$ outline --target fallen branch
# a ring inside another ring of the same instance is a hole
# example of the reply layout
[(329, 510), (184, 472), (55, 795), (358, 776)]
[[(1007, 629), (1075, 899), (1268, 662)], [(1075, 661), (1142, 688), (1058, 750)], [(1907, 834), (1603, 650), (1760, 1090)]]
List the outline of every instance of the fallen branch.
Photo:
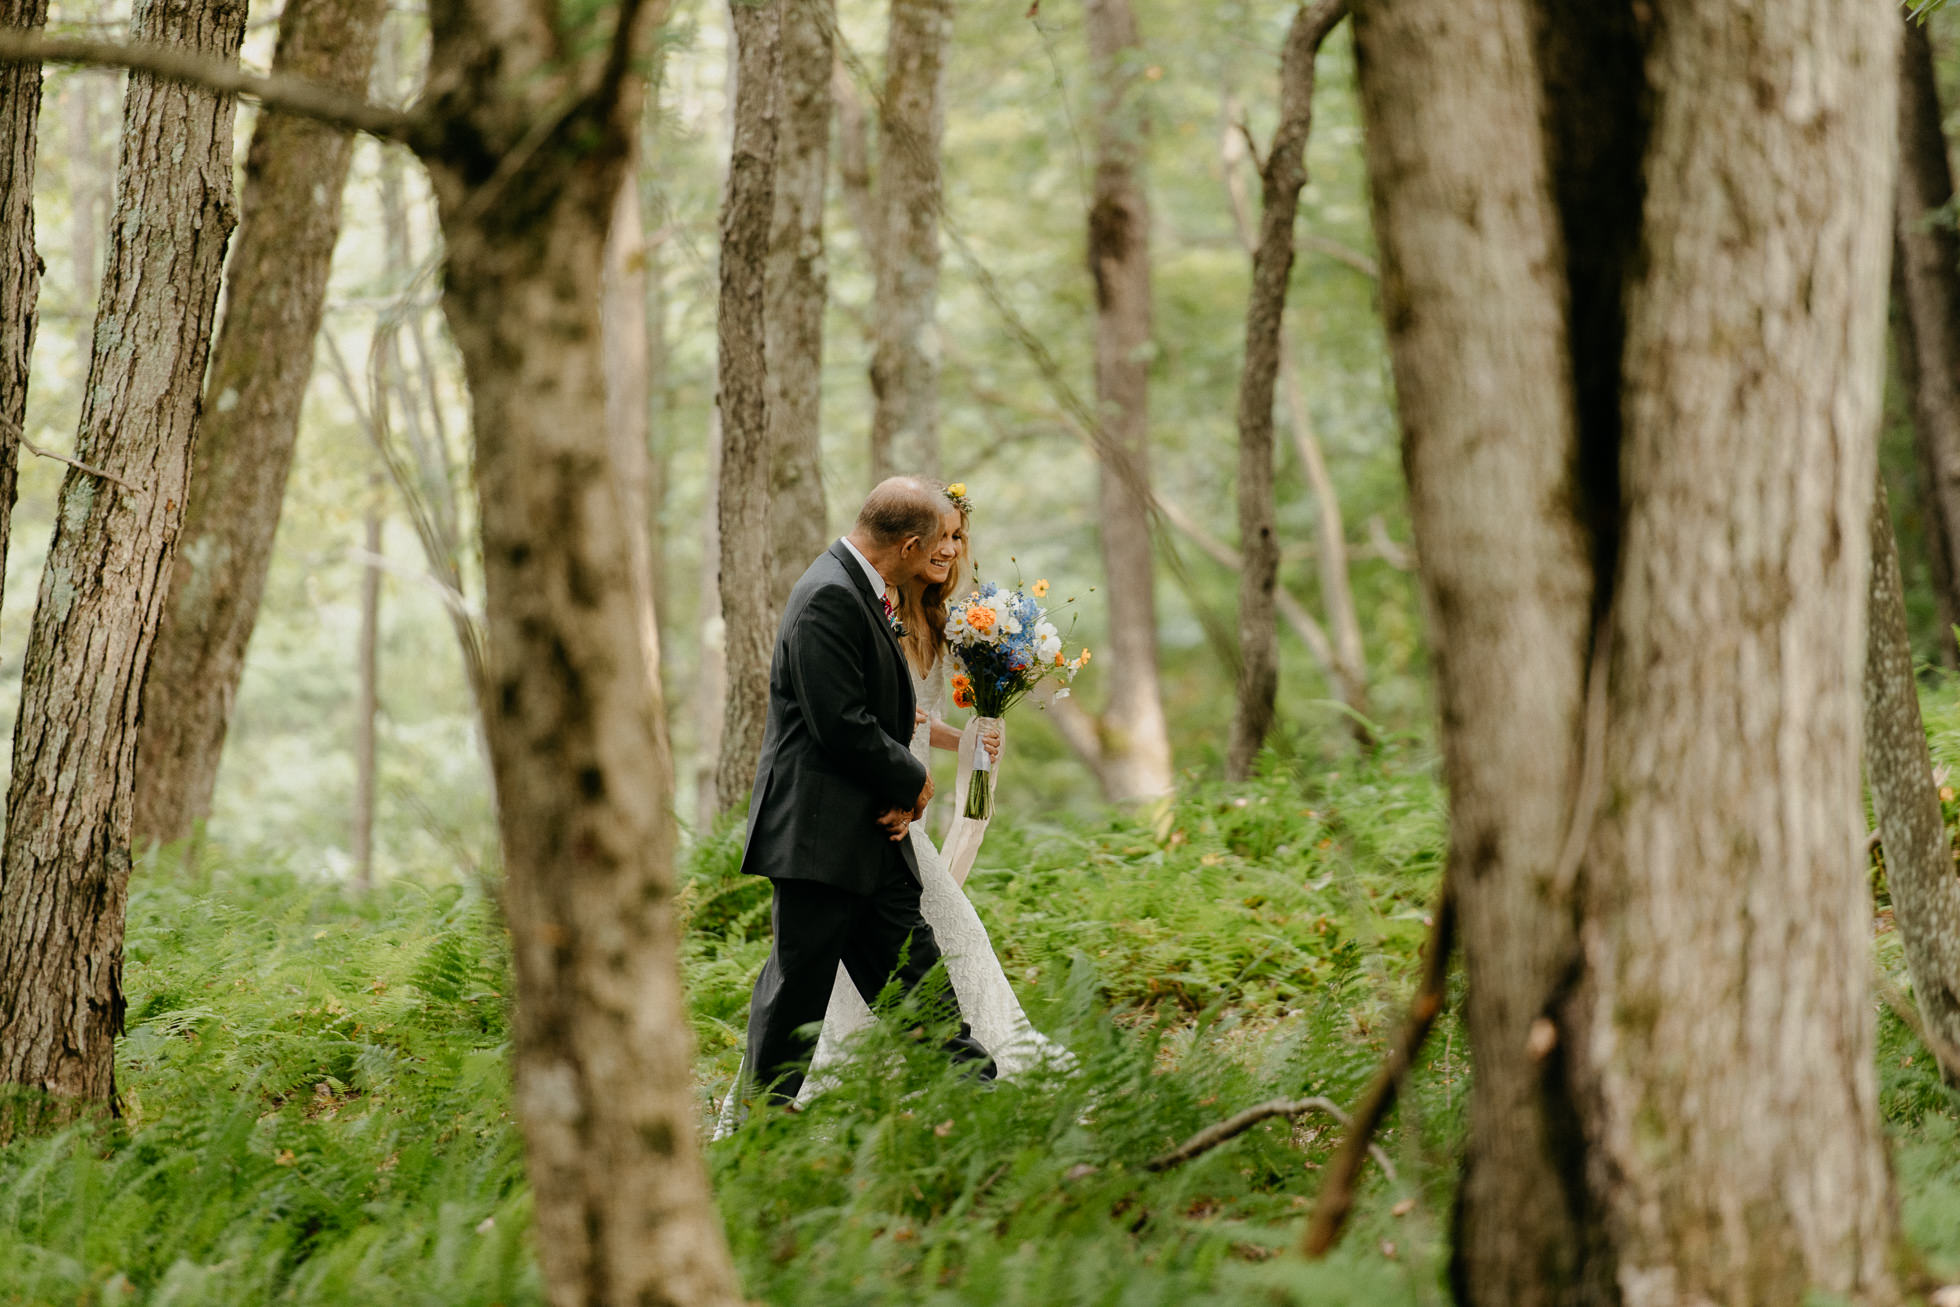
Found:
[(1331, 1162), (1301, 1245), (1306, 1256), (1315, 1260), (1325, 1255), (1339, 1238), (1354, 1200), (1363, 1160), (1373, 1151), (1372, 1139), (1394, 1103), (1401, 1083), (1444, 1004), (1450, 958), (1453, 951), (1456, 922), (1455, 895), (1446, 871), (1425, 958), (1424, 970), (1411, 1006), (1407, 1025), (1357, 1107), (1346, 1135)]
[[(1352, 1123), (1347, 1113), (1330, 1099), (1316, 1096), (1297, 1100), (1276, 1099), (1250, 1107), (1221, 1122), (1216, 1123), (1198, 1132), (1177, 1147), (1147, 1162), (1144, 1169), (1154, 1172), (1160, 1172), (1189, 1161), (1243, 1133), (1259, 1123), (1277, 1117), (1293, 1117), (1315, 1110), (1333, 1117), (1342, 1127), (1351, 1129)], [(1370, 1141), (1369, 1153), (1392, 1182), (1396, 1179), (1395, 1169), (1384, 1151)]]

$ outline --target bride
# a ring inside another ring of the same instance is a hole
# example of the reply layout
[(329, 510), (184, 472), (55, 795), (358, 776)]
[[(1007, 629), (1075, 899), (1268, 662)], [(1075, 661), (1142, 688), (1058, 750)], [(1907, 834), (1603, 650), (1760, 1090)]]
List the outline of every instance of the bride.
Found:
[[(923, 819), (908, 827), (922, 883), (921, 911), (943, 951), (948, 977), (974, 1037), (993, 1059), (1003, 1079), (1048, 1060), (1064, 1066), (1072, 1060), (1067, 1050), (1032, 1027), (1013, 992), (978, 914), (962, 888), (986, 824), (956, 815), (947, 846), (956, 851), (951, 863), (928, 837)], [(900, 589), (898, 610), (918, 708), (910, 750), (930, 767), (930, 749), (962, 750), (970, 759), (976, 734), (971, 724), (963, 734), (940, 719), (939, 712), (948, 699), (950, 649), (945, 634), (949, 600), (959, 591), (969, 559), (968, 535), (970, 504), (961, 485), (946, 488), (953, 508), (945, 512), (940, 541), (920, 583)], [(840, 964), (807, 1077), (796, 1101), (805, 1103), (832, 1079), (823, 1072), (847, 1057), (850, 1037), (874, 1023), (872, 1012)], [(722, 1104), (714, 1136), (727, 1134), (740, 1118), (735, 1092), (743, 1083), (744, 1067)], [(997, 729), (982, 742), (991, 758), (998, 760), (1003, 742)], [(953, 796), (956, 814), (962, 802)]]

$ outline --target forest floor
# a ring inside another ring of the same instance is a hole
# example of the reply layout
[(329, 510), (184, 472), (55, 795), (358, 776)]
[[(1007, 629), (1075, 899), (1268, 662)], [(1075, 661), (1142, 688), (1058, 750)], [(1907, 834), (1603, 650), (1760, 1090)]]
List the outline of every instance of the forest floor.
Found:
[[(969, 887), (1035, 1023), (1073, 1049), (1081, 1070), (982, 1089), (950, 1076), (942, 1058), (892, 1033), (804, 1114), (761, 1113), (707, 1155), (748, 1294), (767, 1304), (1439, 1304), (1468, 1073), (1459, 979), (1381, 1143), (1398, 1170), (1392, 1180), (1371, 1165), (1345, 1242), (1324, 1264), (1290, 1255), (1339, 1130), (1323, 1117), (1270, 1121), (1184, 1166), (1154, 1174), (1143, 1163), (1202, 1127), (1271, 1097), (1317, 1094), (1352, 1103), (1401, 1019), (1439, 874), (1444, 827), (1433, 756), (1406, 745), (1331, 772), (1277, 766), (1255, 785), (1194, 787), (1157, 830), (1130, 822), (997, 822)], [(182, 879), (142, 876), (132, 898), (128, 947), (129, 1030), (119, 1061), (125, 1117), (0, 1149), (0, 1304), (539, 1304), (528, 1200), (506, 1083), (507, 943), (480, 886), (398, 880), (364, 898), (280, 872), (219, 865)], [(702, 1123), (734, 1073), (749, 984), (766, 951), (766, 885), (735, 875), (733, 840), (705, 839), (690, 854), (684, 900)], [(1882, 1012), (1878, 1068), (1908, 1232), (1937, 1273), (1960, 1279), (1960, 1102), (1894, 1017)], [(1931, 703), (1936, 752), (1960, 754), (1960, 705)], [(1877, 877), (1879, 960), (1894, 976), (1904, 971)]]

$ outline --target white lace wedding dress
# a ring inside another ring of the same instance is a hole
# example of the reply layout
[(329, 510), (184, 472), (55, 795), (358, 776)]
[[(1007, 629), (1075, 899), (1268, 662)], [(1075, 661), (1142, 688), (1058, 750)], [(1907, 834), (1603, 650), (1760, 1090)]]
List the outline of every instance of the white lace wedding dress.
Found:
[[(948, 976), (973, 1036), (995, 1061), (999, 1076), (1005, 1079), (1045, 1062), (1066, 1067), (1074, 1061), (1066, 1048), (1034, 1029), (1013, 992), (978, 913), (948, 869), (940, 851), (927, 835), (924, 819), (912, 823), (909, 833), (922, 881), (921, 911), (944, 954)], [(837, 970), (823, 1026), (798, 1103), (804, 1102), (828, 1086), (825, 1070), (848, 1056), (850, 1039), (876, 1020), (841, 964)], [(943, 660), (926, 677), (912, 671), (916, 703), (926, 710), (927, 720), (917, 726), (910, 745), (913, 754), (930, 767), (931, 727), (947, 696), (948, 678)], [(715, 1136), (726, 1134), (739, 1118), (736, 1094), (744, 1079), (744, 1067), (722, 1103)]]

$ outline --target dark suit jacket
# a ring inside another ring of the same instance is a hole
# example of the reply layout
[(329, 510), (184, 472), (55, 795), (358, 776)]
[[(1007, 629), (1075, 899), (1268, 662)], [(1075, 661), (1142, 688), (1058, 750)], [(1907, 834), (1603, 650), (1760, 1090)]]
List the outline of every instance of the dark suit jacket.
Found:
[(861, 566), (840, 540), (812, 564), (793, 589), (786, 604), (772, 658), (767, 722), (752, 796), (742, 871), (775, 879), (812, 880), (857, 893), (869, 893), (893, 857), (900, 857), (918, 875), (909, 840), (894, 842), (876, 820), (886, 810), (915, 803), (929, 772), (908, 750), (914, 729), (915, 704), (910, 672), (901, 647)]

